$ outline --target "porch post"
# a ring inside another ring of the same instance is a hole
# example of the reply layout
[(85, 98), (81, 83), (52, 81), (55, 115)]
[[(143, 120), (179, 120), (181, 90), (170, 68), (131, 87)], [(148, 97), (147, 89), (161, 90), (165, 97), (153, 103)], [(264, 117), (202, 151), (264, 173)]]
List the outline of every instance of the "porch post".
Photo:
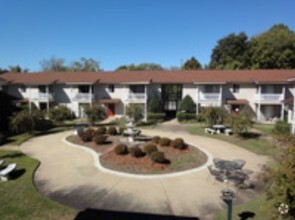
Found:
[(260, 121), (261, 119), (261, 86), (259, 83), (258, 88), (258, 108), (257, 117), (257, 121)]
[(221, 83), (220, 86), (220, 98), (219, 96), (220, 102), (220, 106), (222, 106), (222, 101), (223, 87)]
[[(282, 102), (281, 107), (281, 118), (279, 119), (284, 120), (284, 116), (285, 106), (284, 102)], [(285, 99), (285, 95), (286, 87), (287, 86), (283, 85), (282, 90), (282, 100), (284, 100)]]
[(46, 94), (47, 108), (47, 114), (49, 114), (49, 89), (47, 84), (46, 87)]
[(148, 112), (147, 108), (148, 102), (147, 104), (148, 100), (147, 89), (147, 85), (145, 85), (145, 105), (144, 116), (144, 120), (147, 121), (147, 112)]
[(33, 112), (32, 111), (31, 97), (31, 86), (29, 86), (29, 113)]
[(196, 98), (196, 115), (200, 114), (199, 113), (198, 98), (199, 100), (199, 89), (197, 84), (196, 87), (196, 91), (197, 89)]
[(293, 99), (293, 114), (292, 125), (292, 129), (291, 133), (294, 134), (295, 134), (295, 82), (294, 84)]
[(89, 92), (90, 102), (90, 106), (92, 106), (92, 86), (90, 83), (89, 88)]

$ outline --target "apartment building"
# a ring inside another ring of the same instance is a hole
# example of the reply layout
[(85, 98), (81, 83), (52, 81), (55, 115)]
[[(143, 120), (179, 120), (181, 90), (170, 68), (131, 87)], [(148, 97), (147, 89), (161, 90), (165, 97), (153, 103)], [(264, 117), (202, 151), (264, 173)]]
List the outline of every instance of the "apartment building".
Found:
[(130, 104), (137, 104), (141, 105), (145, 116), (147, 115), (147, 104), (149, 99), (154, 95), (158, 96), (163, 100), (165, 113), (171, 117), (175, 116), (179, 101), (186, 95), (190, 95), (196, 103), (196, 114), (199, 114), (201, 108), (212, 106), (223, 106), (230, 112), (234, 114), (242, 109), (250, 112), (257, 121), (264, 122), (274, 122), (287, 116), (290, 123), (294, 121), (294, 116), (295, 70), (201, 70), (199, 71), (143, 71), (93, 72), (72, 72), (50, 73), (9, 73), (1, 75), (0, 86), (3, 90), (19, 99), (19, 102), (28, 103), (30, 107), (35, 106), (40, 109), (48, 110), (51, 107), (58, 105), (64, 105), (70, 108), (77, 117), (84, 117), (84, 106), (99, 103), (105, 105), (108, 110), (108, 115), (113, 116), (121, 116), (125, 114), (126, 106)]

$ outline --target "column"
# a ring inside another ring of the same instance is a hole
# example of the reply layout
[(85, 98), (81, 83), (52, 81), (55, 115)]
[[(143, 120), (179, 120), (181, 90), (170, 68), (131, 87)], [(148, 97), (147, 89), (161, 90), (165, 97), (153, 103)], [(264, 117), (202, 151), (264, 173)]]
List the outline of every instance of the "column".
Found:
[(31, 86), (29, 86), (29, 111), (31, 114), (32, 110), (31, 97)]
[(294, 84), (293, 99), (293, 112), (292, 127), (292, 134), (295, 134), (295, 82)]
[(198, 104), (199, 96), (199, 92), (198, 85), (196, 85), (196, 91), (197, 89), (196, 96), (196, 113), (198, 116), (199, 112), (199, 102)]
[(90, 102), (90, 106), (92, 106), (92, 85), (89, 85), (89, 90)]
[(47, 84), (46, 87), (46, 94), (47, 108), (47, 115), (49, 112), (49, 88)]
[(220, 106), (222, 106), (222, 101), (223, 91), (223, 87), (221, 83), (220, 85), (220, 98), (219, 96), (220, 102)]
[(258, 85), (258, 108), (257, 117), (257, 121), (260, 121), (261, 119), (261, 85)]
[[(279, 119), (284, 120), (284, 114), (285, 110), (284, 112), (285, 106), (284, 102), (282, 102), (281, 107), (281, 118)], [(283, 85), (282, 90), (282, 98), (281, 96), (282, 100), (285, 100), (285, 95), (286, 87), (287, 86)]]
[(148, 102), (147, 104), (148, 98), (148, 96), (147, 93), (148, 95), (147, 91), (148, 87), (147, 89), (147, 85), (145, 85), (145, 102), (144, 117), (144, 121), (147, 121), (147, 112)]

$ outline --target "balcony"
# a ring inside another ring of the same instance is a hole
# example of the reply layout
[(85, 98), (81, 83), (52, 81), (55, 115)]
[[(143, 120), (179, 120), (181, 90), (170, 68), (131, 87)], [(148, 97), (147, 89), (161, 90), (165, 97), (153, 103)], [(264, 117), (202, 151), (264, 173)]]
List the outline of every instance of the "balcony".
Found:
[(94, 99), (94, 95), (90, 93), (79, 93), (75, 95), (72, 99), (73, 101), (82, 102), (90, 102)]
[(147, 97), (145, 93), (128, 93), (126, 99), (127, 102), (144, 102), (145, 104)]
[(38, 92), (40, 93), (31, 94), (30, 96), (30, 100), (37, 101), (52, 101), (54, 100), (53, 95), (52, 93), (42, 93)]
[(219, 93), (204, 93), (200, 92), (199, 95), (198, 100), (201, 102), (220, 102), (221, 100), (221, 94)]
[(284, 100), (284, 94), (280, 94), (282, 93), (278, 94), (259, 94), (261, 95), (257, 94), (255, 96), (255, 102), (266, 103), (282, 103), (280, 102)]

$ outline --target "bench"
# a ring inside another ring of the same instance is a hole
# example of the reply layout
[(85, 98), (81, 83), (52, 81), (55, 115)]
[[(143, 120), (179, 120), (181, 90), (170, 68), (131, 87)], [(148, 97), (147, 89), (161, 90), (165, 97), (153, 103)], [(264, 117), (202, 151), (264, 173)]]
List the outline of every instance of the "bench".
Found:
[(233, 133), (232, 129), (231, 129), (228, 128), (224, 130), (225, 135), (227, 135), (228, 136), (233, 134)]
[(10, 164), (4, 169), (0, 171), (0, 177), (1, 181), (7, 181), (9, 179), (9, 175), (16, 167), (16, 163), (11, 163), (13, 164)]
[(205, 133), (214, 134), (216, 134), (216, 131), (214, 129), (210, 128), (205, 128)]

